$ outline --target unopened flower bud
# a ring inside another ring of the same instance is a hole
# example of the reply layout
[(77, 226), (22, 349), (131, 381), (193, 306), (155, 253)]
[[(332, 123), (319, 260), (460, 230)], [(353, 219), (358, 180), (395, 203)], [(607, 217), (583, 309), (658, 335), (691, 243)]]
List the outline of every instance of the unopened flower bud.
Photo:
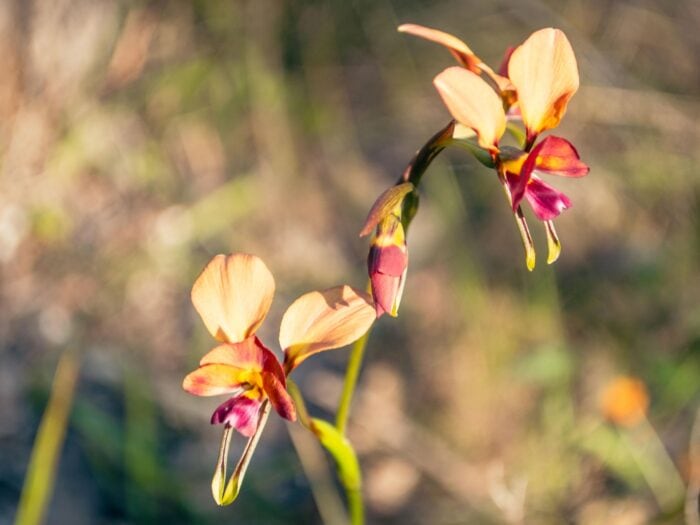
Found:
[(408, 261), (407, 249), (404, 231), (401, 221), (398, 215), (391, 213), (380, 221), (370, 247), (368, 259), (368, 268), (377, 317), (386, 312), (393, 317), (397, 316), (399, 305), (403, 291), (407, 269)]

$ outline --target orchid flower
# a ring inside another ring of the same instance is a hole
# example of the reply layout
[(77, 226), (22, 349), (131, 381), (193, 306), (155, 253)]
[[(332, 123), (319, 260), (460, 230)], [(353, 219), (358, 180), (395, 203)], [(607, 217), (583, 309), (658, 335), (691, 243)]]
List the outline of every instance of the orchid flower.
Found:
[[(230, 395), (212, 414), (211, 424), (224, 424), (222, 444), (212, 486), (213, 497), (220, 506), (230, 504), (237, 496), (246, 470), (272, 407), (280, 416), (289, 421), (296, 421), (296, 409), (286, 388), (286, 376), (301, 362), (314, 353), (347, 345), (359, 338), (368, 330), (375, 318), (375, 313), (370, 297), (346, 285), (306, 294), (294, 302), (283, 316), (280, 332), (280, 342), (285, 355), (284, 368), (272, 351), (255, 335), (271, 307), (275, 286), (274, 278), (262, 260), (251, 254), (216, 255), (197, 279), (192, 290), (192, 301), (209, 332), (221, 343), (203, 357), (198, 368), (185, 377), (182, 387), (189, 393), (200, 396)], [(225, 484), (228, 449), (234, 429), (247, 438), (248, 442), (230, 480)]]
[[(535, 32), (522, 44), (507, 55), (508, 80), (516, 92), (517, 104), (526, 132), (524, 150), (501, 146), (499, 142), (506, 130), (507, 120), (502, 91), (497, 92), (470, 67), (449, 67), (435, 77), (434, 84), (447, 108), (456, 121), (474, 132), (479, 146), (491, 155), (516, 215), (525, 247), (529, 269), (534, 268), (534, 250), (528, 228), (519, 209), (523, 197), (527, 200), (536, 216), (545, 223), (549, 249), (548, 263), (555, 262), (560, 252), (560, 245), (552, 220), (571, 205), (570, 198), (542, 181), (538, 175), (549, 174), (571, 177), (583, 177), (590, 169), (582, 162), (574, 146), (563, 138), (550, 136), (535, 145), (539, 133), (557, 126), (565, 112), (569, 101), (578, 88), (579, 82), (576, 60), (572, 49), (564, 33), (557, 29), (547, 28)], [(447, 40), (441, 40), (442, 45), (448, 45)]]

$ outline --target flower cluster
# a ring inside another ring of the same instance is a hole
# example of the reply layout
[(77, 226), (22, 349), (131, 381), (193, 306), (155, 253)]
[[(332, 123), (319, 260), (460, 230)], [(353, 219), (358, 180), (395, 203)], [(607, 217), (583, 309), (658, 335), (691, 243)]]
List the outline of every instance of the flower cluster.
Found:
[[(231, 396), (215, 410), (211, 418), (211, 424), (223, 424), (225, 428), (222, 451), (212, 485), (214, 499), (222, 506), (235, 500), (249, 460), (265, 424), (271, 405), (280, 416), (289, 421), (296, 420), (296, 409), (287, 390), (286, 376), (300, 363), (315, 353), (348, 345), (363, 335), (375, 320), (375, 313), (370, 296), (347, 286), (340, 286), (320, 292), (310, 292), (297, 299), (286, 311), (281, 322), (279, 341), (284, 353), (284, 366), (256, 335), (271, 305), (275, 287), (274, 278), (261, 259), (248, 254), (216, 255), (197, 279), (192, 290), (192, 301), (210, 333), (221, 343), (203, 357), (198, 368), (185, 377), (182, 387), (189, 393), (200, 396), (226, 395)], [(232, 429), (247, 437), (249, 441), (231, 479), (225, 483), (227, 453)]]
[[(571, 200), (565, 195), (540, 179), (540, 175), (557, 175), (567, 177), (583, 177), (590, 170), (580, 159), (577, 151), (571, 143), (561, 137), (549, 136), (537, 143), (540, 134), (557, 126), (565, 114), (569, 101), (578, 89), (579, 79), (576, 60), (570, 44), (563, 32), (557, 29), (547, 28), (534, 32), (522, 45), (507, 50), (504, 61), (497, 73), (476, 56), (466, 44), (452, 35), (430, 28), (409, 24), (398, 29), (445, 46), (461, 65), (445, 69), (435, 77), (434, 84), (448, 110), (457, 123), (467, 129), (459, 138), (470, 140), (470, 135), (476, 139), (473, 149), (479, 158), (489, 158), (507, 192), (512, 207), (518, 221), (526, 248), (528, 269), (534, 268), (535, 254), (528, 228), (520, 208), (523, 199), (529, 203), (536, 217), (544, 222), (550, 249), (548, 263), (556, 261), (561, 247), (551, 220), (571, 206)], [(518, 148), (500, 145), (506, 130), (511, 131), (522, 142)], [(520, 122), (524, 130), (517, 127)]]
[[(316, 435), (337, 461), (339, 477), (350, 497), (358, 491), (359, 470), (356, 457), (344, 435), (345, 423), (362, 356), (366, 334), (375, 319), (386, 313), (396, 318), (405, 283), (408, 264), (406, 231), (418, 208), (417, 186), (431, 161), (446, 147), (453, 144), (465, 147), (485, 165), (495, 170), (509, 200), (525, 246), (527, 268), (534, 269), (535, 251), (521, 205), (525, 200), (545, 226), (548, 242), (550, 264), (560, 255), (560, 245), (552, 220), (572, 204), (568, 197), (540, 179), (543, 174), (582, 178), (589, 171), (570, 142), (554, 135), (540, 139), (540, 133), (557, 127), (579, 85), (577, 64), (569, 42), (560, 30), (548, 28), (533, 33), (522, 45), (508, 50), (498, 73), (477, 57), (465, 43), (450, 34), (409, 23), (398, 30), (441, 44), (455, 57), (460, 66), (447, 68), (436, 76), (433, 82), (453, 119), (418, 151), (396, 184), (380, 195), (370, 211), (360, 236), (372, 234), (367, 264), (372, 296), (345, 285), (300, 296), (284, 313), (278, 337), (284, 357), (282, 363), (256, 334), (271, 306), (275, 288), (274, 278), (264, 263), (255, 256), (243, 254), (216, 255), (193, 285), (192, 302), (218, 345), (202, 358), (198, 368), (185, 377), (182, 388), (197, 396), (228, 395), (227, 399), (215, 409), (210, 422), (225, 426), (217, 467), (211, 484), (215, 501), (222, 506), (236, 499), (243, 477), (272, 407), (282, 418), (293, 422), (297, 418)], [(345, 346), (357, 340), (349, 366), (336, 426), (308, 417), (301, 396), (293, 397), (288, 390), (288, 375), (304, 360), (318, 352)], [(228, 447), (235, 430), (249, 439), (231, 477), (226, 482)], [(517, 147), (506, 145), (502, 139), (507, 130), (517, 139)]]

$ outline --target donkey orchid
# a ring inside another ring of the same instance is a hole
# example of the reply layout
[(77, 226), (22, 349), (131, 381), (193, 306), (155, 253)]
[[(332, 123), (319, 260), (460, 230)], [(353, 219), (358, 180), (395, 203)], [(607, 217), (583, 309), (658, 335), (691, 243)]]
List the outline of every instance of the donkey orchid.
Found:
[[(285, 368), (281, 365), (274, 353), (263, 344), (256, 334), (270, 308), (275, 288), (274, 278), (262, 260), (251, 254), (216, 255), (197, 279), (192, 290), (192, 301), (209, 332), (221, 343), (202, 358), (199, 367), (184, 378), (183, 387), (189, 393), (200, 396), (229, 395), (228, 399), (215, 410), (211, 418), (211, 424), (224, 424), (224, 433), (216, 471), (212, 483), (213, 498), (220, 505), (229, 504), (236, 498), (249, 462), (266, 422), (271, 405), (280, 416), (290, 421), (296, 420), (295, 407), (286, 389), (286, 375), (306, 357), (320, 351), (345, 346), (363, 335), (375, 319), (374, 309), (368, 296), (347, 286), (332, 288), (323, 292), (312, 292), (301, 297), (290, 306), (283, 317), (280, 339), (285, 355)], [(234, 428), (249, 440), (230, 480), (225, 484), (228, 449)]]
[(472, 67), (449, 67), (435, 77), (434, 84), (447, 108), (456, 121), (474, 132), (479, 146), (490, 154), (509, 197), (519, 225), (527, 253), (528, 269), (534, 268), (534, 251), (528, 229), (519, 207), (523, 197), (529, 202), (537, 218), (544, 221), (549, 245), (548, 263), (556, 261), (560, 251), (560, 245), (551, 220), (572, 205), (568, 197), (539, 179), (539, 174), (551, 174), (569, 177), (583, 177), (590, 169), (582, 162), (574, 146), (561, 137), (548, 137), (535, 146), (538, 133), (557, 126), (565, 112), (569, 101), (578, 88), (579, 82), (576, 60), (565, 34), (558, 29), (546, 28), (533, 33), (524, 43), (507, 54), (506, 62), (509, 82), (515, 90), (517, 99), (515, 109), (519, 110), (526, 131), (523, 149), (502, 147), (499, 143), (507, 127), (504, 92), (497, 86), (498, 92), (485, 82)]

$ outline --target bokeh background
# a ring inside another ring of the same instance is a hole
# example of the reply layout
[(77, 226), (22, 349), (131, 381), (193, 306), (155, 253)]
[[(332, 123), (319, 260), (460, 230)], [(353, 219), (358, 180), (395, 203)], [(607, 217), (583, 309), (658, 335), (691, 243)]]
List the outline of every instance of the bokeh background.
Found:
[[(213, 342), (188, 301), (191, 284), (212, 254), (242, 250), (263, 257), (277, 279), (277, 297), (261, 335), (273, 347), (284, 308), (301, 293), (338, 284), (364, 285), (367, 242), (356, 235), (374, 198), (398, 177), (415, 150), (449, 119), (430, 80), (453, 60), (442, 48), (394, 31), (403, 21), (435, 26), (459, 36), (495, 67), (507, 46), (522, 42), (534, 29), (556, 25), (568, 34), (578, 58), (582, 85), (557, 133), (571, 139), (592, 169), (587, 179), (555, 181), (575, 203), (556, 223), (565, 249), (556, 265), (545, 266), (545, 237), (532, 219), (540, 259), (535, 272), (527, 273), (517, 232), (495, 176), (460, 150), (442, 155), (423, 180), (421, 208), (409, 235), (410, 270), (399, 319), (382, 318), (372, 336), (349, 429), (364, 469), (370, 524), (555, 523), (609, 524), (682, 523), (686, 483), (698, 477), (700, 429), (692, 439), (700, 385), (700, 178), (700, 5), (697, 1), (523, 0), (475, 1), (359, 0), (234, 1), (4, 0), (0, 7), (0, 524), (13, 523), (37, 429), (62, 355), (78, 368), (75, 393), (46, 524), (199, 523), (323, 523), (343, 523), (328, 461), (304, 431), (272, 417), (235, 506), (216, 508), (208, 489), (221, 431), (207, 422), (218, 400), (187, 396), (179, 384)], [(343, 349), (308, 361), (295, 374), (315, 416), (332, 417), (348, 352)], [(619, 375), (635, 375), (647, 386), (650, 402), (647, 417), (633, 426), (616, 425), (602, 417), (600, 398), (605, 387)], [(71, 373), (56, 397), (67, 405)]]

